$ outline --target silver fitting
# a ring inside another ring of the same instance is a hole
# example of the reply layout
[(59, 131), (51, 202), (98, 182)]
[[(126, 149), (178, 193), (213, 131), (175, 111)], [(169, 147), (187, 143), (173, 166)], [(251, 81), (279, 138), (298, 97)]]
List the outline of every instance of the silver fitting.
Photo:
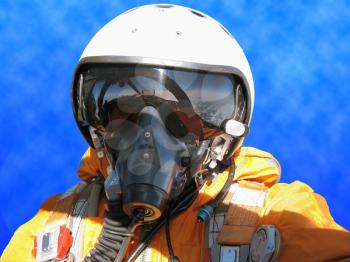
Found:
[(224, 132), (234, 137), (244, 137), (248, 135), (249, 131), (249, 127), (245, 124), (233, 119), (230, 119), (226, 121), (224, 125)]
[(258, 229), (252, 239), (250, 247), (249, 262), (272, 262), (276, 261), (279, 252), (280, 246), (281, 241), (279, 232), (275, 226), (271, 225), (261, 225)]

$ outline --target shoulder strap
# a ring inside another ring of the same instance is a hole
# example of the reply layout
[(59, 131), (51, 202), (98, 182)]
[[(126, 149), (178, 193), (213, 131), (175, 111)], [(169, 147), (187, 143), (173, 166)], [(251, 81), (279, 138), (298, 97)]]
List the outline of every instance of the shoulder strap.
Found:
[(246, 261), (249, 254), (249, 245), (258, 225), (259, 220), (266, 193), (268, 189), (264, 184), (247, 181), (240, 181), (233, 184), (225, 197), (219, 204), (210, 220), (206, 225), (205, 240), (206, 244), (205, 261), (220, 261), (220, 258), (224, 259), (225, 255), (230, 254), (236, 256), (234, 261)]
[(82, 219), (87, 216), (95, 216), (97, 213), (99, 198), (102, 187), (101, 181), (98, 178), (88, 185), (85, 181), (81, 181), (62, 195), (57, 201), (57, 202), (45, 224), (44, 231), (37, 235), (34, 250), (35, 248), (36, 261), (49, 261), (53, 260), (58, 261), (63, 260), (68, 261), (79, 261), (82, 256), (83, 242), (83, 223)]
[(255, 232), (259, 222), (266, 193), (268, 189), (264, 184), (260, 183), (245, 181), (240, 181), (236, 187), (229, 203), (227, 212), (225, 212), (225, 218), (224, 223), (219, 235), (218, 242), (223, 245), (242, 245), (250, 243), (253, 235)]

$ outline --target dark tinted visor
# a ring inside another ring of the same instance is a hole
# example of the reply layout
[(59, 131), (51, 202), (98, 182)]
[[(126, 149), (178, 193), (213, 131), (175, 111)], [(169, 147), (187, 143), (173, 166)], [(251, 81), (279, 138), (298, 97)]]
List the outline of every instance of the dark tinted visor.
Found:
[[(102, 131), (108, 131), (110, 125), (116, 128), (112, 123), (122, 123), (124, 119), (133, 121), (144, 106), (152, 106), (158, 109), (170, 131), (179, 135), (190, 131), (201, 139), (205, 133), (213, 135), (215, 130), (219, 130), (224, 120), (233, 118), (244, 123), (246, 114), (246, 91), (240, 78), (233, 75), (208, 72), (146, 66), (130, 65), (95, 65), (82, 71), (77, 85), (78, 116), (80, 115), (82, 121), (86, 122)], [(184, 130), (173, 130), (181, 129), (181, 125)]]

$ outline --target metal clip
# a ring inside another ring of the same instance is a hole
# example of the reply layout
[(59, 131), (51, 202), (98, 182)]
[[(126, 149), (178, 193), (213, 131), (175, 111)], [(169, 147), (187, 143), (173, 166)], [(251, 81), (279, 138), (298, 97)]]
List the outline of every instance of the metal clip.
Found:
[(62, 260), (66, 258), (68, 254), (70, 248), (73, 242), (73, 238), (70, 231), (67, 227), (58, 225), (46, 231), (42, 232), (38, 234), (35, 240), (36, 262), (46, 262), (55, 259)]
[(36, 260), (37, 262), (41, 262), (48, 261), (57, 257), (58, 238), (60, 231), (60, 226), (57, 226), (49, 230), (38, 234), (36, 238)]

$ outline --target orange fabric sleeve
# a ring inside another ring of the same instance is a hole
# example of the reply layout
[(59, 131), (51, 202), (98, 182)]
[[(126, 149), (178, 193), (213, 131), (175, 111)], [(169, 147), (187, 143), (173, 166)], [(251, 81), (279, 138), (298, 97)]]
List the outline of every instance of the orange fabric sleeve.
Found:
[(318, 261), (339, 261), (346, 258), (350, 259), (350, 232), (338, 225), (333, 219), (329, 211), (328, 205), (322, 196), (313, 192), (309, 186), (299, 181), (288, 184), (277, 184), (272, 186), (265, 199), (264, 214), (260, 224), (273, 224), (278, 228), (281, 234), (282, 241), (281, 252), (278, 261), (286, 262), (293, 261), (301, 261), (305, 262)]
[(236, 171), (234, 181), (245, 180), (253, 181), (263, 183), (267, 186), (270, 187), (278, 182), (280, 178), (281, 174), (281, 168), (279, 163), (270, 153), (251, 147), (241, 147), (237, 152), (234, 157), (236, 167)]
[(47, 220), (49, 216), (51, 211), (56, 203), (56, 201), (60, 195), (55, 195), (46, 200), (44, 204), (40, 208), (37, 214), (30, 220), (21, 226), (16, 230), (9, 243), (5, 249), (0, 259), (1, 262), (12, 262), (16, 261), (35, 262), (36, 260), (32, 252), (34, 245), (34, 240), (38, 233), (43, 231)]
[(89, 147), (83, 156), (80, 162), (78, 169), (78, 176), (83, 180), (87, 181), (98, 174), (102, 174), (105, 178), (107, 175), (107, 167), (108, 163), (105, 157), (101, 159), (97, 157), (96, 151), (93, 148)]

